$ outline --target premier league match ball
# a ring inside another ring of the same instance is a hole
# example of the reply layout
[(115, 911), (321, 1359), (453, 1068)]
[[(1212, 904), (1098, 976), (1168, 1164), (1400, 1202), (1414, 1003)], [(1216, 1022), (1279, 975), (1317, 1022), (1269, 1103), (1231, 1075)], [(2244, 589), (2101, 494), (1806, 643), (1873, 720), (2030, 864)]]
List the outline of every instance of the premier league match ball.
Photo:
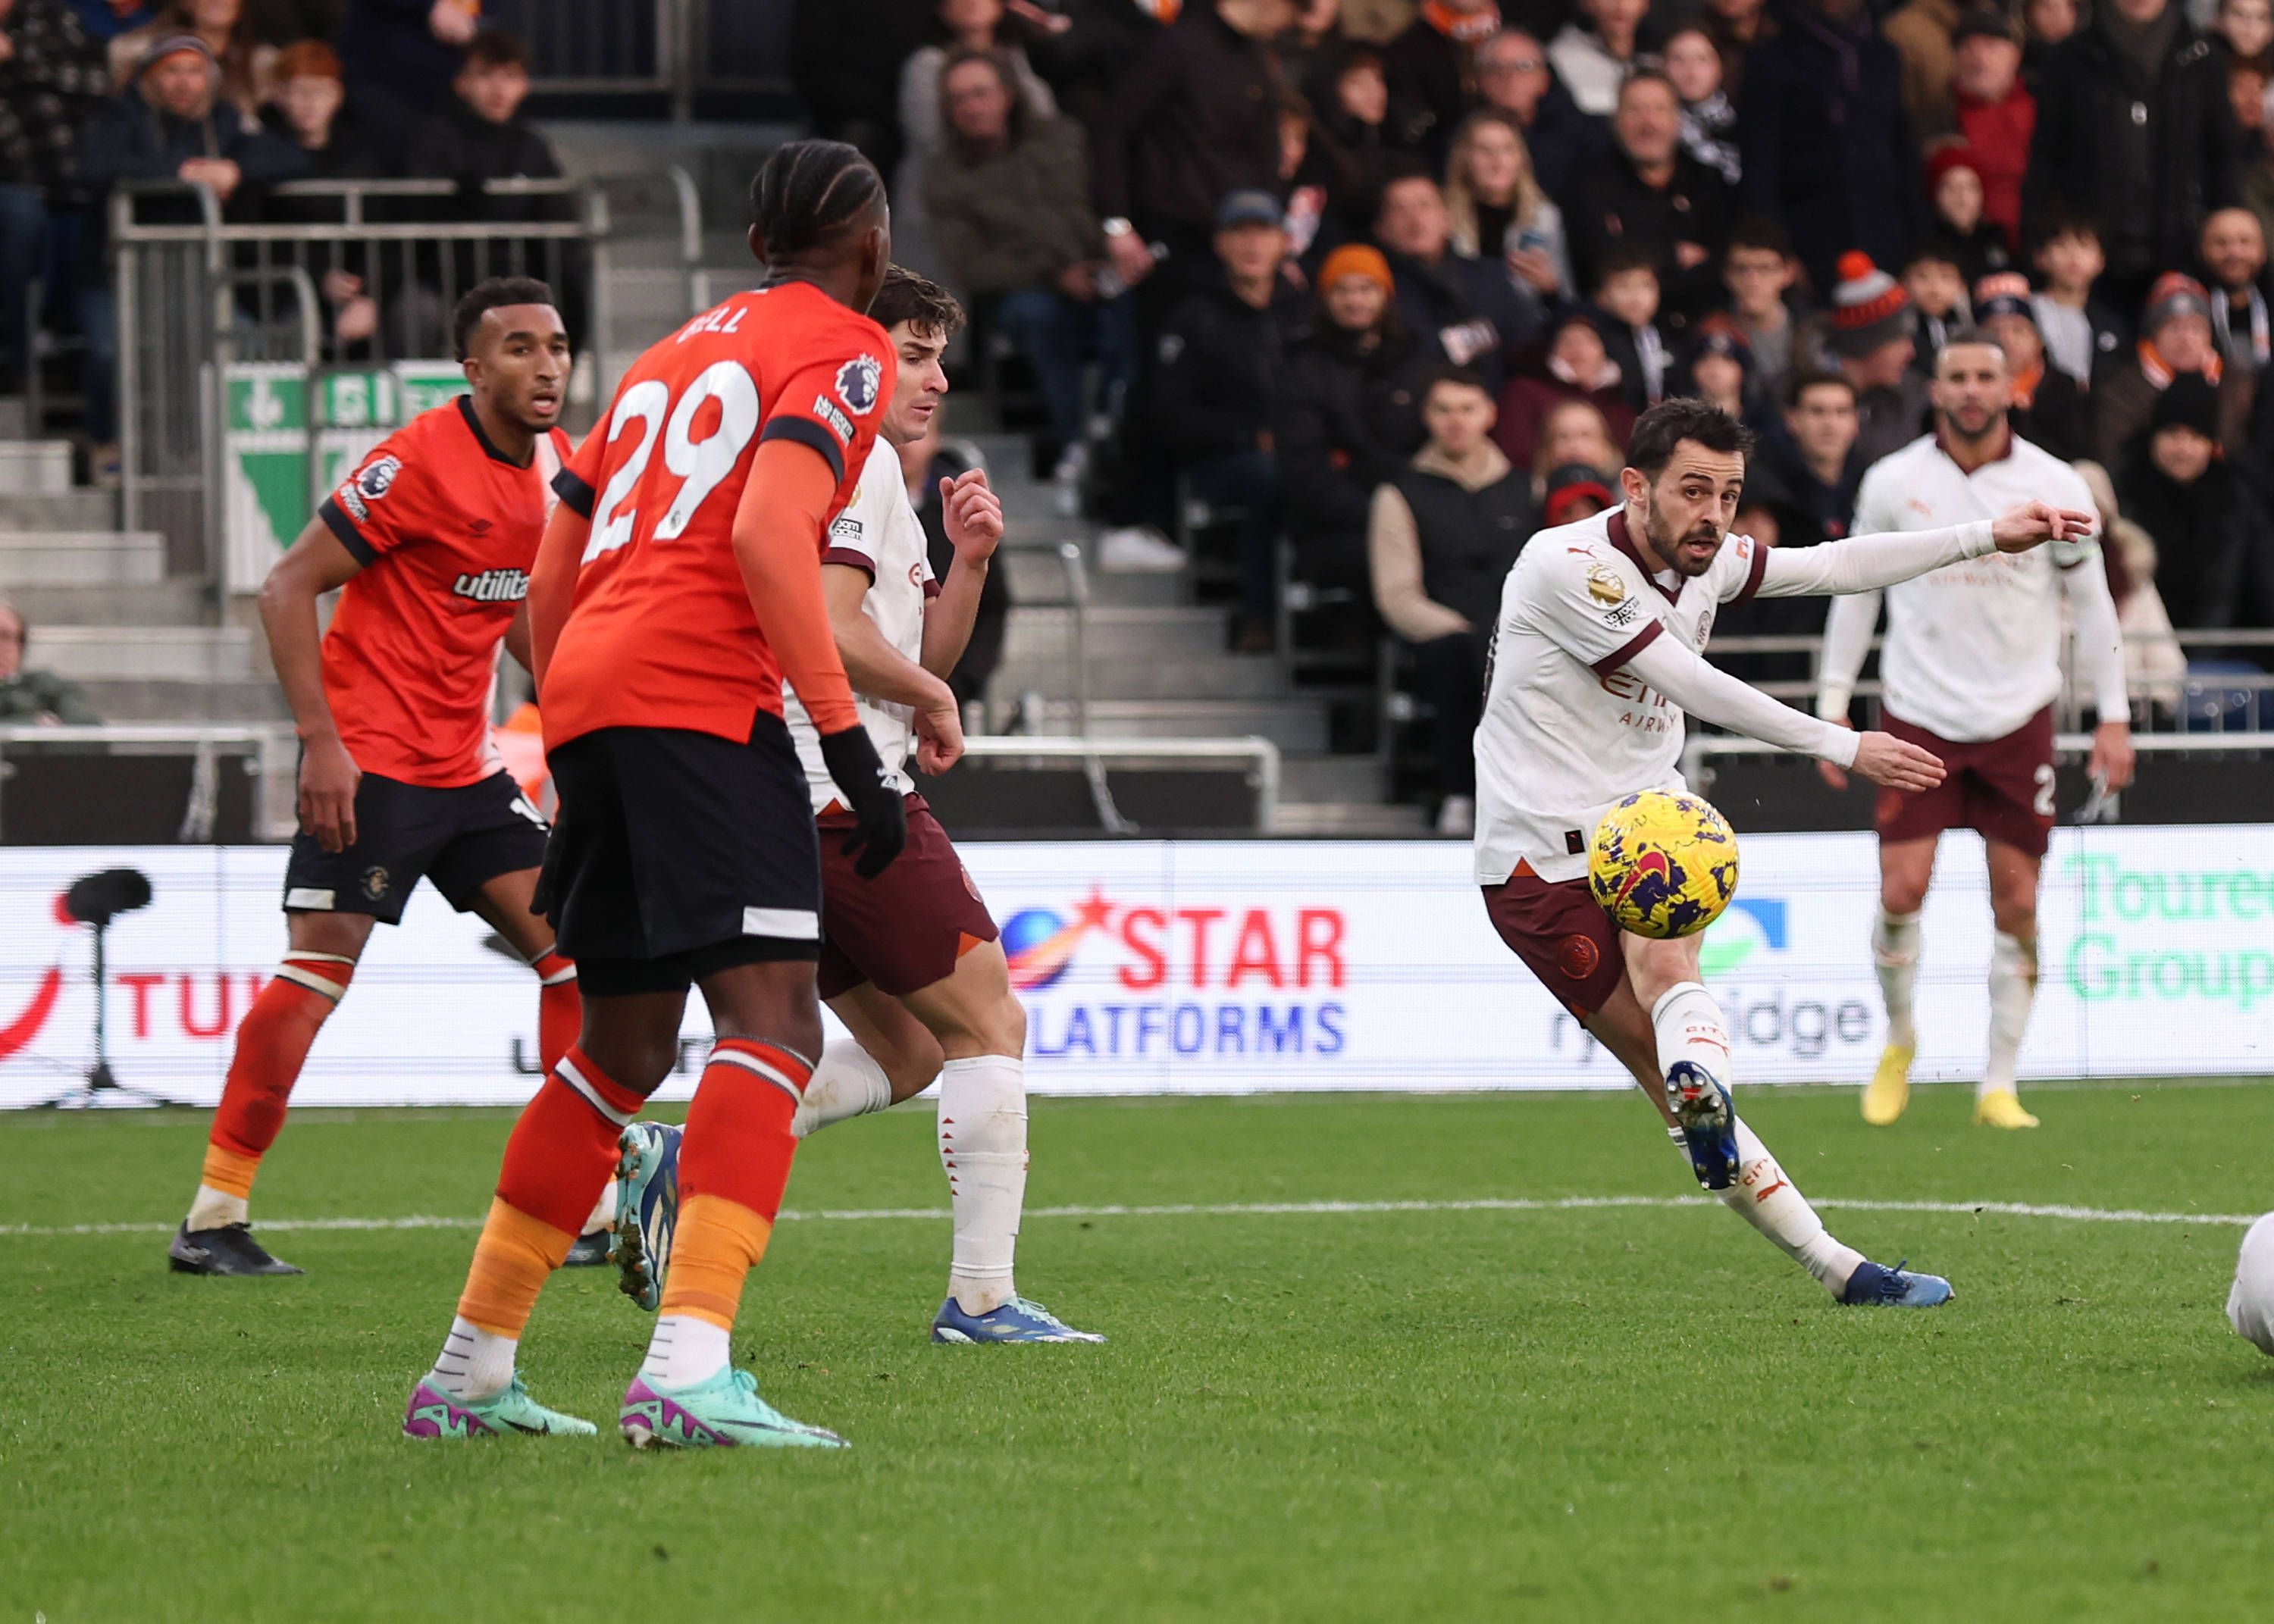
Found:
[(1683, 938), (1704, 930), (1720, 916), (1736, 892), (1739, 857), (1734, 834), (1721, 816), (1701, 797), (1651, 791), (1625, 797), (1605, 815), (1595, 829), (1590, 852), (1589, 883), (1593, 896), (1621, 929), (1645, 937)]

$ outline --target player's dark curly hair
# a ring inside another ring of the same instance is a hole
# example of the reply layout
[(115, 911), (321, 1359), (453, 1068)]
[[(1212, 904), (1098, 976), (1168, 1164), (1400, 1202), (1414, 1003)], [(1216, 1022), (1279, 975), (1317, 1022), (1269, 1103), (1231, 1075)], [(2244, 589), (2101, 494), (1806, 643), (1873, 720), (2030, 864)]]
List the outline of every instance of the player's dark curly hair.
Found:
[(873, 164), (855, 147), (840, 142), (808, 139), (785, 144), (770, 156), (751, 184), (752, 222), (772, 259), (794, 256), (823, 245), (832, 234), (855, 221), (885, 195), (884, 181)]
[(924, 337), (944, 341), (953, 336), (965, 324), (965, 312), (958, 301), (945, 288), (896, 264), (888, 267), (882, 287), (867, 314), (887, 331), (906, 321)]
[(1666, 467), (1681, 441), (1691, 441), (1712, 452), (1750, 457), (1755, 447), (1755, 436), (1740, 419), (1699, 399), (1675, 396), (1648, 410), (1637, 420), (1629, 440), (1624, 462), (1654, 481)]
[(557, 305), (557, 299), (549, 285), (539, 279), (523, 277), (493, 277), (479, 282), (461, 297), (454, 310), (451, 327), (454, 357), (462, 362), (468, 357), (471, 338), (485, 315), (491, 310), (517, 304)]

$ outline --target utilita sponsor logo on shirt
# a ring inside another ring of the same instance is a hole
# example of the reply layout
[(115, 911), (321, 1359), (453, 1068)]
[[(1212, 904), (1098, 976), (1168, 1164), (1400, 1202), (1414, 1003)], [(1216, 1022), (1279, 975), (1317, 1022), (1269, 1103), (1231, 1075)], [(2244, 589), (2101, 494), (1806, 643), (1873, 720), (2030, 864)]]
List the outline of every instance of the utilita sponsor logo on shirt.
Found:
[(1096, 887), (1067, 913), (1044, 906), (1011, 913), (1001, 929), (1013, 982), (1027, 998), (1036, 1056), (1084, 1056), (1147, 1058), (1340, 1055), (1349, 1045), (1349, 1010), (1340, 996), (1346, 984), (1346, 917), (1342, 908), (1124, 906)]
[(521, 602), (526, 598), (530, 576), (524, 569), (494, 568), (474, 574), (460, 574), (451, 589), (455, 596), (483, 603)]

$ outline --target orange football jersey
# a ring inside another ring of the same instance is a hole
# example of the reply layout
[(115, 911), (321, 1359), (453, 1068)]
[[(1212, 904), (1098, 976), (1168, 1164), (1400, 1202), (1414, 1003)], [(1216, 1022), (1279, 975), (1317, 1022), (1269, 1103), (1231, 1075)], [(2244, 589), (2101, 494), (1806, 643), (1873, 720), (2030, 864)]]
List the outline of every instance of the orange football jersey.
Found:
[(788, 438), (811, 447), (829, 462), (838, 485), (815, 545), (817, 564), (828, 524), (852, 494), (895, 384), (896, 355), (881, 327), (807, 283), (794, 282), (734, 296), (649, 349), (624, 377), (608, 412), (555, 482), (562, 501), (591, 522), (569, 612), (546, 668), (542, 708), (548, 749), (594, 730), (619, 726), (683, 729), (745, 741), (760, 710), (782, 714), (780, 666), (761, 632), (732, 544), (733, 525), (759, 441)]
[(343, 742), (363, 771), (429, 788), (476, 783), (498, 770), (487, 747), (489, 703), (498, 648), (523, 599), (549, 508), (546, 483), (569, 456), (570, 441), (557, 427), (540, 438), (531, 464), (514, 464), (485, 435), (466, 395), (422, 414), (377, 447), (318, 510), (328, 528), (364, 567), (346, 585), (323, 644), (323, 684)]

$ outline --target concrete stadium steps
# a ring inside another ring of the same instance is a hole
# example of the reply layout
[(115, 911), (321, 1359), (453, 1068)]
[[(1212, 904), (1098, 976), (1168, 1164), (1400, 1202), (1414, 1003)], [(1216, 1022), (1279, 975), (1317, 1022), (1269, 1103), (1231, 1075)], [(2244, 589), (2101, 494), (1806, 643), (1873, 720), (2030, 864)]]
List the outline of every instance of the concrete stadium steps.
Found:
[[(120, 507), (117, 492), (81, 487), (54, 491), (30, 492), (0, 488), (0, 530), (94, 532), (116, 530)], [(4, 442), (0, 442), (0, 452), (4, 452)]]
[(61, 626), (43, 627), (38, 633), (39, 665), (78, 681), (162, 681), (196, 684), (271, 680), (266, 649), (256, 634), (243, 629), (184, 626)]
[(57, 585), (12, 586), (6, 594), (31, 620), (42, 642), (48, 631), (66, 627), (159, 628), (198, 626), (205, 617), (207, 598), (201, 583), (178, 578), (139, 584), (89, 586)]
[(1340, 802), (1297, 802), (1282, 799), (1276, 811), (1273, 831), (1280, 835), (1345, 838), (1401, 838), (1429, 834), (1432, 829), (1426, 808), (1415, 805)]
[(19, 494), (56, 494), (72, 490), (72, 451), (68, 441), (0, 437), (0, 492)]
[[(1089, 733), (1100, 739), (1223, 739), (1254, 735), (1269, 739), (1285, 752), (1323, 753), (1329, 746), (1326, 708), (1314, 701), (1285, 698), (1198, 700), (1165, 700), (1094, 698), (1089, 706)], [(1053, 703), (1048, 711), (1065, 731), (1072, 731), (1071, 703)]]
[(87, 681), (83, 685), (96, 712), (108, 723), (289, 722), (291, 718), (273, 678), (189, 681), (177, 680), (132, 678)]
[(27, 531), (0, 529), (0, 590), (38, 586), (125, 586), (159, 583), (166, 575), (164, 538), (154, 531)]
[[(1296, 696), (1276, 661), (1266, 657), (1235, 658), (1220, 653), (1213, 658), (1103, 658), (1093, 648), (1088, 658), (1089, 690), (1093, 695), (1132, 700), (1242, 700), (1292, 699)], [(998, 693), (1062, 695), (1072, 691), (1073, 677), (1069, 661), (1062, 658), (1035, 661), (1005, 661), (993, 678)]]
[(27, 402), (21, 396), (0, 396), (0, 441), (21, 441), (29, 438)]
[[(1093, 560), (1087, 574), (1093, 609), (1113, 607), (1189, 607), (1190, 593), (1186, 573), (1117, 574), (1096, 569)], [(1006, 572), (1014, 603), (1037, 605), (1063, 605), (1068, 597), (1065, 571), (1052, 543), (1050, 548), (1006, 546), (997, 555)], [(1086, 553), (1094, 553), (1094, 541), (1077, 533), (1065, 538), (1081, 541)]]
[[(1086, 650), (1091, 659), (1186, 660), (1225, 657), (1229, 617), (1224, 610), (1193, 606), (1093, 606), (1086, 620)], [(1019, 609), (1009, 620), (1004, 652), (1005, 662), (1036, 663), (1070, 659), (1073, 642), (1073, 611), (1064, 607), (1040, 605)]]
[(1371, 804), (1382, 801), (1384, 775), (1376, 756), (1368, 755), (1291, 755), (1282, 758), (1280, 793), (1284, 802)]

